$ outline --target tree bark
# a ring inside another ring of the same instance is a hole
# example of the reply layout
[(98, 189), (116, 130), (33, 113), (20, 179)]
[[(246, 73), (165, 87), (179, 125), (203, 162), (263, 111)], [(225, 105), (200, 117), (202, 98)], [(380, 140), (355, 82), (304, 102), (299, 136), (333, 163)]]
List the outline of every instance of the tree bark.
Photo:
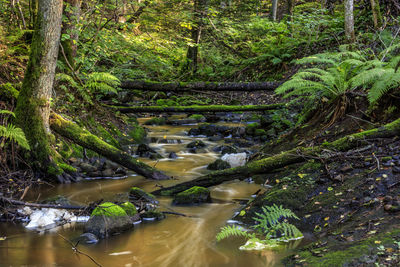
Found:
[(77, 51), (77, 47), (79, 36), (77, 26), (80, 20), (81, 4), (81, 0), (65, 0), (66, 4), (64, 9), (64, 13), (66, 17), (62, 24), (62, 34), (70, 36), (61, 42), (63, 49), (64, 55), (60, 55), (59, 58), (68, 65), (73, 68), (75, 68), (75, 59)]
[(182, 113), (180, 112), (189, 113), (195, 113), (218, 112), (225, 112), (248, 111), (258, 111), (273, 110), (278, 109), (284, 107), (285, 104), (272, 104), (268, 105), (254, 105), (236, 106), (218, 105), (214, 105), (198, 106), (200, 105), (192, 106), (173, 106), (169, 107), (157, 106), (143, 106), (121, 107), (112, 107), (117, 109), (122, 113), (128, 113), (147, 112), (154, 113), (173, 112)]
[(230, 180), (238, 179), (242, 180), (256, 174), (267, 173), (272, 171), (295, 163), (303, 162), (310, 158), (320, 157), (321, 158), (329, 158), (333, 154), (328, 152), (341, 151), (347, 151), (351, 149), (364, 144), (368, 144), (367, 139), (394, 137), (400, 135), (400, 118), (382, 127), (346, 136), (330, 143), (325, 143), (319, 146), (313, 147), (300, 147), (266, 158), (248, 163), (244, 166), (237, 167), (219, 171), (212, 172), (209, 174), (190, 181), (157, 190), (151, 193), (158, 195), (173, 195), (188, 189), (194, 186), (199, 186), (208, 187), (217, 185)]
[(355, 41), (354, 21), (354, 0), (345, 0), (345, 32), (347, 40), (351, 43), (354, 43)]
[(70, 121), (65, 120), (59, 115), (52, 113), (50, 120), (52, 130), (64, 137), (67, 138), (83, 147), (90, 149), (107, 158), (129, 169), (134, 171), (138, 174), (150, 179), (158, 180), (171, 179), (169, 177), (158, 170), (139, 161), (128, 154), (103, 141), (96, 136), (91, 134), (90, 132), (81, 128), (76, 124)]
[(260, 82), (238, 83), (216, 83), (212, 82), (180, 83), (174, 83), (170, 82), (164, 83), (157, 82), (139, 81), (125, 81), (119, 86), (123, 89), (129, 89), (147, 91), (175, 91), (175, 92), (195, 90), (210, 91), (270, 91), (274, 90), (282, 84), (281, 82)]
[(379, 0), (370, 0), (371, 7), (373, 16), (374, 27), (375, 29), (379, 29), (382, 25), (382, 16), (380, 10)]
[(61, 29), (61, 23), (63, 0), (39, 0), (38, 12), (35, 24), (35, 29), (31, 46), (31, 51), (28, 65), (25, 74), (21, 91), (18, 98), (16, 107), (17, 123), (24, 131), (30, 145), (33, 158), (37, 162), (40, 169), (46, 172), (51, 160), (51, 151), (48, 138), (50, 131), (49, 123), (50, 107), (50, 101), (52, 93)]
[(194, 25), (191, 31), (191, 35), (192, 43), (188, 48), (187, 57), (187, 69), (192, 71), (192, 73), (196, 73), (197, 69), (199, 45), (201, 37), (201, 34), (203, 26), (203, 20), (206, 10), (207, 4), (207, 0), (194, 0)]
[(278, 0), (272, 0), (271, 15), (270, 13), (271, 19), (272, 21), (276, 21), (277, 19), (277, 14), (278, 4)]
[(291, 16), (290, 20), (292, 20), (293, 13), (294, 15), (295, 0), (287, 0), (287, 13), (290, 17)]

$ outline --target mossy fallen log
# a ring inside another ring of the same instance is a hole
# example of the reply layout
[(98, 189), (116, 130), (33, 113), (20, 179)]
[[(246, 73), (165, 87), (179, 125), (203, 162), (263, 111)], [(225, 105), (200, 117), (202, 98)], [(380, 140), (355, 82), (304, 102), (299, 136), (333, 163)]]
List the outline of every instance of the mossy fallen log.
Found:
[(142, 106), (120, 107), (112, 107), (123, 113), (151, 112), (151, 113), (174, 112), (195, 113), (218, 112), (225, 112), (248, 111), (260, 111), (273, 110), (282, 108), (286, 105), (282, 103), (277, 104), (263, 105), (245, 105), (241, 106), (231, 105), (207, 105), (199, 106), (201, 105), (183, 106), (172, 106), (168, 107), (160, 106)]
[(319, 146), (311, 147), (299, 147), (256, 161), (250, 162), (243, 166), (212, 172), (204, 176), (182, 183), (169, 187), (163, 188), (152, 192), (152, 194), (159, 195), (174, 195), (195, 186), (209, 187), (217, 185), (227, 181), (237, 179), (242, 180), (256, 174), (267, 173), (272, 171), (295, 163), (299, 163), (315, 157), (323, 158), (327, 158), (331, 157), (333, 152), (343, 152), (363, 145), (368, 144), (368, 140), (372, 140), (378, 138), (388, 138), (400, 135), (400, 118), (394, 121), (381, 127), (362, 132), (349, 135), (332, 142), (326, 142)]
[(134, 171), (138, 174), (150, 179), (160, 180), (169, 179), (171, 178), (169, 177), (158, 170), (144, 163), (139, 161), (128, 154), (103, 141), (88, 131), (79, 127), (77, 124), (62, 118), (59, 114), (52, 113), (50, 119), (50, 128), (57, 133), (86, 148), (90, 149), (107, 158), (129, 169)]
[(272, 91), (276, 89), (282, 82), (249, 82), (245, 83), (225, 82), (196, 82), (192, 83), (182, 82), (164, 82), (138, 81), (123, 81), (120, 86), (121, 88), (126, 89), (138, 90), (147, 91), (162, 91), (167, 92), (171, 91), (178, 92), (194, 90), (205, 91), (268, 91)]

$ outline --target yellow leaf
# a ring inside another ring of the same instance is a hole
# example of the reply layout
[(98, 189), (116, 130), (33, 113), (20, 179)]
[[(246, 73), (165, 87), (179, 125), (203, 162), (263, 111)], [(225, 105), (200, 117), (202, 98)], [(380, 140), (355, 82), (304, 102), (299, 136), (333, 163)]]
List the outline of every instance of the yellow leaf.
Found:
[(374, 243), (376, 244), (380, 244), (382, 242), (378, 240), (375, 240)]
[(306, 174), (298, 173), (298, 176), (301, 178), (303, 178), (305, 175)]

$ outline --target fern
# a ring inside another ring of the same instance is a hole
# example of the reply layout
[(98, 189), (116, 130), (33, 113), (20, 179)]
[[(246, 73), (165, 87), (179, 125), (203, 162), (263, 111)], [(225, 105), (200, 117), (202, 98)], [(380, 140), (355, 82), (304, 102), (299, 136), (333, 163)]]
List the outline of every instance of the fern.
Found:
[(227, 225), (229, 226), (222, 227), (220, 232), (217, 234), (216, 238), (218, 242), (229, 237), (234, 236), (240, 236), (248, 238), (250, 238), (254, 236), (248, 233), (244, 230), (238, 226), (234, 225), (231, 226)]
[(120, 82), (118, 78), (108, 73), (99, 72), (95, 72), (88, 75), (88, 79), (85, 84), (85, 88), (88, 88), (92, 93), (96, 92), (107, 93), (111, 92), (116, 93), (118, 92), (116, 88), (120, 85)]
[(0, 114), (4, 114), (13, 116), (15, 119), (16, 116), (14, 112), (7, 110), (0, 110)]
[(21, 128), (16, 127), (12, 124), (7, 124), (9, 125), (5, 126), (0, 125), (0, 137), (2, 137), (6, 140), (9, 140), (16, 143), (22, 147), (30, 151), (30, 147), (24, 133)]
[(263, 213), (256, 213), (257, 217), (252, 218), (260, 224), (254, 226), (255, 229), (262, 233), (269, 238), (278, 238), (279, 235), (281, 240), (289, 240), (301, 237), (303, 236), (301, 232), (293, 225), (284, 221), (282, 222), (280, 221), (292, 218), (299, 220), (299, 218), (289, 209), (285, 209), (281, 206), (275, 205), (271, 206), (262, 207)]

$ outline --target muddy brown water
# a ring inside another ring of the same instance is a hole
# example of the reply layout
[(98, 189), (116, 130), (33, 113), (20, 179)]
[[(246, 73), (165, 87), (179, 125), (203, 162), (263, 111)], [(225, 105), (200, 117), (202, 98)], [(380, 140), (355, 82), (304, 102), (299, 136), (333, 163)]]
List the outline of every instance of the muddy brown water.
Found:
[[(194, 266), (247, 266), (280, 266), (279, 262), (289, 251), (276, 252), (272, 251), (239, 251), (239, 246), (243, 245), (245, 240), (233, 238), (217, 243), (215, 237), (219, 230), (242, 207), (232, 199), (250, 199), (252, 194), (259, 189), (259, 185), (236, 181), (211, 188), (212, 197), (219, 200), (213, 203), (194, 206), (171, 206), (171, 198), (159, 198), (161, 206), (160, 210), (181, 212), (192, 217), (168, 215), (165, 220), (153, 222), (143, 222), (129, 231), (94, 244), (80, 244), (77, 248), (91, 256), (103, 266)], [(64, 226), (40, 233), (25, 229), (22, 224), (0, 223), (0, 237), (8, 237), (0, 242), (0, 266), (95, 266), (86, 256), (74, 254), (70, 246), (59, 234), (73, 240), (82, 234), (82, 224), (76, 223)], [(179, 155), (175, 160), (146, 161), (181, 181), (192, 179), (207, 172), (206, 166), (220, 156), (211, 150), (217, 143), (204, 140), (208, 145), (208, 149), (202, 153), (192, 154), (186, 152), (185, 145), (194, 139), (185, 135), (192, 126), (148, 126), (151, 130), (148, 136), (160, 139), (182, 140), (182, 143), (157, 144), (153, 143), (149, 145), (165, 156), (173, 151)], [(178, 181), (167, 181), (157, 182), (147, 180), (140, 176), (131, 176), (123, 180), (112, 180), (94, 181), (65, 185), (60, 185), (50, 188), (42, 188), (32, 193), (31, 198), (44, 198), (59, 194), (67, 196), (73, 202), (83, 204), (100, 199), (113, 200), (118, 194), (128, 192), (130, 187), (138, 186), (148, 191), (156, 190), (156, 184), (170, 185)]]

